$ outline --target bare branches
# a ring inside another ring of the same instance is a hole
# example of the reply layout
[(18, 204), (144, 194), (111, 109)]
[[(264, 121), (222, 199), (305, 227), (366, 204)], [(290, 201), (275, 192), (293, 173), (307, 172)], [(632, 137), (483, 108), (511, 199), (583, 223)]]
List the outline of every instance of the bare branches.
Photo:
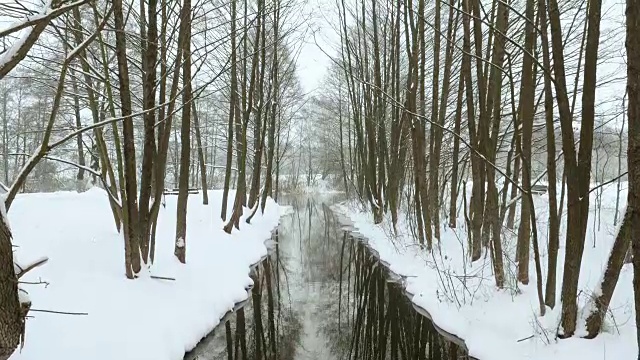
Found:
[(16, 278), (19, 279), (27, 273), (35, 268), (45, 264), (49, 259), (45, 257), (37, 260), (25, 266), (22, 266), (17, 263), (14, 263), (17, 270), (16, 274)]
[(73, 312), (59, 311), (40, 309), (35, 309), (31, 308), (30, 311), (31, 312), (49, 313), (53, 314), (66, 315), (82, 316), (86, 316), (90, 314), (83, 312)]
[(54, 9), (44, 8), (42, 10), (39, 14), (35, 15), (27, 16), (16, 24), (12, 25), (5, 29), (0, 31), (0, 38), (4, 37), (28, 27), (37, 25), (41, 23), (47, 23), (73, 9), (85, 4), (90, 0), (79, 0), (59, 7)]

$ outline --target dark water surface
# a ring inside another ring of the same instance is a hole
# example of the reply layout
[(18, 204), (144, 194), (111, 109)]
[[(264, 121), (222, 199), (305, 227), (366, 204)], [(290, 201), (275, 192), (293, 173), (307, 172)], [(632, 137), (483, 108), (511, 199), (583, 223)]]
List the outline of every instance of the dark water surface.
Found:
[(249, 301), (228, 316), (214, 332), (203, 340), (185, 359), (292, 360), (360, 360), (467, 359), (464, 350), (446, 340), (435, 330), (431, 321), (417, 313), (399, 285), (366, 246), (341, 229), (328, 206), (343, 199), (339, 196), (318, 197), (290, 196), (281, 198), (279, 203), (293, 207), (293, 214), (281, 219), (281, 224), (273, 236), (274, 244), (268, 258), (251, 273), (255, 284)]

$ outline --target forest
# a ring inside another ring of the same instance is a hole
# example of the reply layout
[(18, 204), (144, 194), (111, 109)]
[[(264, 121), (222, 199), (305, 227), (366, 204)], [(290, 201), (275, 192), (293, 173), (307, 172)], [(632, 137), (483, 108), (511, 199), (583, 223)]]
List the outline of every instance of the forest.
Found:
[[(342, 211), (363, 229), (379, 229), (386, 242), (412, 248), (437, 277), (439, 301), (461, 309), (490, 293), (535, 301), (522, 307), (536, 319), (536, 338), (598, 340), (602, 334), (630, 334), (640, 344), (640, 211), (640, 0), (196, 0), (0, 0), (0, 185), (4, 202), (0, 232), (0, 359), (8, 359), (29, 340), (30, 309), (36, 304), (27, 294), (31, 271), (44, 275), (55, 257), (45, 253), (26, 263), (16, 260), (24, 240), (12, 229), (12, 205), (34, 194), (61, 192), (81, 194), (98, 187), (110, 211), (95, 216), (107, 217), (119, 240), (121, 277), (130, 282), (144, 282), (155, 265), (169, 248), (160, 245), (170, 221), (172, 256), (185, 267), (190, 265), (191, 200), (213, 209), (212, 226), (237, 240), (277, 209), (281, 196), (331, 191), (345, 193)], [(311, 46), (324, 56), (326, 69), (300, 62)], [(323, 74), (313, 89), (304, 84), (310, 71)], [(625, 325), (618, 326), (620, 304), (627, 304)]]

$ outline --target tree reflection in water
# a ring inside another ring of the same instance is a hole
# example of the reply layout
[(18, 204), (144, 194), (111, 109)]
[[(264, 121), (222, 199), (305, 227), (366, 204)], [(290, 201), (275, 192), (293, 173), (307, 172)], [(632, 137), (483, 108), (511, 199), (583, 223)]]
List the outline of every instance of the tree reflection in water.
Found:
[(273, 235), (273, 245), (268, 258), (252, 271), (251, 276), (254, 282), (250, 300), (245, 306), (227, 319), (224, 332), (218, 331), (206, 338), (185, 358), (189, 359), (270, 360), (370, 360), (467, 359), (464, 350), (449, 342), (436, 331), (431, 321), (416, 312), (400, 284), (389, 280), (391, 275), (366, 246), (341, 229), (328, 206), (341, 198), (321, 198), (292, 196), (281, 197), (280, 202), (293, 207), (293, 215), (282, 219), (279, 228)]

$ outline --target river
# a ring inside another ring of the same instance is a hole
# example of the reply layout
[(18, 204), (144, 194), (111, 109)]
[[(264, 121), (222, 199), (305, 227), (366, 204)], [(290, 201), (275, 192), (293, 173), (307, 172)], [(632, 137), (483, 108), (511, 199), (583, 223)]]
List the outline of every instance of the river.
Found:
[(230, 359), (253, 360), (350, 360), (468, 359), (463, 350), (440, 335), (431, 322), (416, 311), (396, 280), (363, 243), (355, 240), (338, 224), (329, 206), (343, 198), (339, 195), (329, 196), (283, 196), (279, 202), (293, 207), (293, 213), (281, 219), (281, 223), (273, 237), (269, 257), (253, 270), (251, 275), (255, 283), (248, 301), (226, 317), (224, 322), (184, 357), (188, 360)]

